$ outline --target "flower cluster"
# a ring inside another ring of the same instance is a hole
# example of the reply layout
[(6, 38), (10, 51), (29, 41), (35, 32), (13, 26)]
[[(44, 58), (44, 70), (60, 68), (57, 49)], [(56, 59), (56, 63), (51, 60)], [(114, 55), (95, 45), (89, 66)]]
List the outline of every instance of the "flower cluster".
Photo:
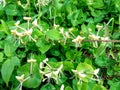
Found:
[(61, 64), (58, 68), (54, 68), (50, 66), (47, 62), (48, 62), (48, 58), (47, 57), (44, 61), (43, 59), (43, 62), (40, 62), (40, 72), (43, 76), (47, 76), (44, 78), (43, 77), (43, 81), (48, 80), (48, 82), (51, 78), (55, 80), (58, 85), (58, 80), (60, 76), (60, 73), (62, 73), (63, 64)]
[[(27, 28), (22, 28), (24, 27), (20, 26), (20, 21), (17, 21), (15, 24), (15, 29), (10, 31), (12, 32), (11, 33), (16, 37), (18, 37), (18, 41), (19, 39), (21, 43), (24, 43), (22, 39), (24, 37), (28, 37), (29, 40), (33, 40), (35, 42), (37, 41), (32, 37), (33, 29), (35, 27), (37, 27), (41, 30), (37, 23), (37, 22), (36, 18), (32, 23), (33, 26), (31, 27), (30, 28), (30, 23), (31, 17), (23, 17), (23, 19), (27, 21)], [(22, 32), (19, 32), (18, 29), (22, 30)]]
[[(79, 81), (80, 82), (85, 80), (83, 79), (89, 79), (93, 80), (91, 79), (96, 80), (100, 77), (97, 75), (99, 71), (99, 67), (98, 69), (95, 69), (94, 72), (88, 72), (90, 71), (87, 72), (75, 70), (72, 70), (73, 73), (78, 77)], [(95, 75), (97, 79), (89, 78), (88, 76), (91, 75)]]

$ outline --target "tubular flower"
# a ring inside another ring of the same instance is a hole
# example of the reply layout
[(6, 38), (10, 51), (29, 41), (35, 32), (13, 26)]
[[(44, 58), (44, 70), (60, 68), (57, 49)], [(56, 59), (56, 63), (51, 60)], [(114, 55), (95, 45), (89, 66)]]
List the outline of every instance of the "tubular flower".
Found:
[(23, 17), (24, 20), (30, 21), (31, 19), (31, 17)]
[(99, 40), (100, 38), (101, 37), (93, 34), (88, 36), (91, 38), (89, 39), (95, 40)]
[(24, 82), (24, 74), (20, 76), (16, 76), (16, 79), (20, 82), (22, 82), (20, 83)]
[(85, 38), (86, 37), (77, 36), (76, 38), (71, 41), (75, 43), (76, 43), (76, 47), (78, 47), (80, 45), (81, 47), (81, 43)]

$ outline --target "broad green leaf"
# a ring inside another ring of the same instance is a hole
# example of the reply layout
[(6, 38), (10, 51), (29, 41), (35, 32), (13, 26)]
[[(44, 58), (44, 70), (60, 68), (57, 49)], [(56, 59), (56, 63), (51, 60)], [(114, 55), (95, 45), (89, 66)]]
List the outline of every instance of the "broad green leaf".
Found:
[(14, 45), (7, 41), (5, 41), (4, 46), (4, 52), (7, 57), (9, 57), (13, 56), (15, 52), (13, 51), (15, 51), (14, 46)]
[(88, 82), (93, 76), (93, 74), (91, 74), (95, 71), (94, 70), (91, 65), (90, 65), (86, 63), (79, 63), (76, 69), (77, 71), (81, 73), (87, 75), (83, 78), (82, 78), (78, 76), (79, 78), (86, 82)]
[[(23, 86), (29, 88), (36, 88), (40, 85), (41, 81), (41, 74), (39, 72), (39, 68), (37, 64), (35, 63), (34, 63), (32, 68), (33, 72), (33, 74), (28, 80), (23, 83)], [(26, 79), (30, 74), (30, 64), (26, 64), (22, 66), (17, 70), (17, 74), (20, 75), (24, 74)]]
[[(93, 89), (91, 90), (107, 90), (104, 86), (100, 85), (96, 85), (98, 84), (94, 85)], [(112, 90), (113, 90), (113, 89), (112, 88)], [(116, 88), (116, 90), (117, 90), (117, 89)]]
[(9, 34), (9, 29), (5, 21), (4, 20), (0, 20), (1, 24), (0, 25), (0, 30), (3, 31), (5, 32), (3, 33)]
[(58, 32), (60, 31), (54, 30), (50, 30), (46, 32), (46, 35), (49, 39), (54, 40), (59, 40), (61, 37), (60, 33)]
[(64, 65), (63, 69), (66, 71), (71, 71), (71, 69), (74, 69), (74, 66), (72, 62), (68, 61), (64, 61), (63, 64)]
[(68, 87), (65, 87), (65, 90), (73, 90), (70, 86), (66, 86)]
[(6, 60), (2, 65), (1, 71), (2, 77), (8, 87), (8, 83), (13, 71), (15, 66), (17, 65), (18, 67), (20, 64), (19, 59), (17, 57), (13, 57), (11, 58)]
[(14, 4), (9, 4), (5, 7), (5, 11), (7, 15), (9, 15), (13, 16), (17, 15), (17, 6)]
[(56, 90), (56, 87), (55, 89), (54, 85), (47, 83), (49, 84), (44, 85), (39, 89), (41, 90)]
[(42, 38), (38, 40), (36, 44), (37, 48), (38, 47), (42, 54), (43, 54), (48, 51), (51, 47), (51, 44), (47, 43), (45, 40), (45, 38)]

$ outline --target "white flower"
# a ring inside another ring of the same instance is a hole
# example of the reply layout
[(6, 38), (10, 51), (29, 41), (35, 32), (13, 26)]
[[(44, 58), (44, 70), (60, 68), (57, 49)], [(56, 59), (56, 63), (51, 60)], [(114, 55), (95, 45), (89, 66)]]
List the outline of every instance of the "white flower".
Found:
[(24, 20), (30, 21), (31, 19), (31, 17), (23, 17)]
[(31, 29), (24, 31), (24, 34), (27, 35), (31, 35), (33, 31), (32, 27)]
[(101, 30), (103, 27), (104, 26), (96, 25), (96, 28), (99, 30)]
[(15, 24), (15, 26), (18, 26), (20, 23), (20, 21), (17, 21)]
[(63, 83), (60, 89), (60, 90), (64, 90), (64, 86)]
[(31, 23), (35, 26), (38, 26), (37, 19), (36, 19)]
[(47, 58), (42, 61), (45, 63), (47, 63), (48, 59), (49, 58)]
[(76, 38), (71, 41), (75, 43), (76, 43), (76, 47), (78, 47), (80, 45), (81, 47), (81, 43), (85, 38), (86, 37), (77, 36)]
[(78, 74), (80, 78), (85, 78), (86, 76), (86, 74), (79, 72)]
[(70, 37), (68, 32), (65, 32), (66, 39), (67, 38), (69, 38)]
[(99, 68), (95, 70), (94, 69), (94, 74), (97, 78), (99, 76), (97, 75), (100, 69)]
[(83, 42), (81, 41), (85, 39), (85, 37), (77, 36), (76, 38), (72, 40), (72, 41), (76, 43), (81, 42)]
[(45, 74), (45, 75), (47, 78), (51, 78), (52, 74), (53, 73), (47, 73), (49, 74)]
[(5, 7), (6, 3), (6, 1), (4, 0), (0, 0), (0, 4), (4, 5), (2, 6)]
[(69, 32), (72, 32), (73, 30), (73, 28), (69, 28)]
[(61, 34), (64, 34), (64, 28), (63, 27), (59, 29)]
[(24, 80), (24, 74), (20, 76), (16, 76), (16, 79), (20, 82), (22, 83)]
[(101, 37), (101, 40), (109, 40), (109, 37)]
[(93, 34), (88, 36), (93, 40), (99, 40), (100, 36), (98, 36)]
[(35, 59), (31, 59), (26, 61), (29, 63), (36, 62), (36, 60)]
[(43, 62), (40, 62), (40, 68), (41, 70), (44, 66)]

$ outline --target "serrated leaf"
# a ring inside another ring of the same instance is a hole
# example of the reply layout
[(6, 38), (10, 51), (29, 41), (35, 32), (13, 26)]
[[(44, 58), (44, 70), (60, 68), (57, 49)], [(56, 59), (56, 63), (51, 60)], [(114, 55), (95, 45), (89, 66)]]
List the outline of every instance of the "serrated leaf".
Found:
[(50, 30), (46, 32), (46, 35), (49, 39), (54, 40), (59, 40), (61, 37), (59, 31), (55, 30)]
[(13, 57), (11, 58), (6, 60), (3, 64), (1, 70), (2, 77), (8, 87), (8, 83), (13, 71), (15, 66), (18, 65), (16, 66), (20, 65), (19, 59), (17, 57)]

